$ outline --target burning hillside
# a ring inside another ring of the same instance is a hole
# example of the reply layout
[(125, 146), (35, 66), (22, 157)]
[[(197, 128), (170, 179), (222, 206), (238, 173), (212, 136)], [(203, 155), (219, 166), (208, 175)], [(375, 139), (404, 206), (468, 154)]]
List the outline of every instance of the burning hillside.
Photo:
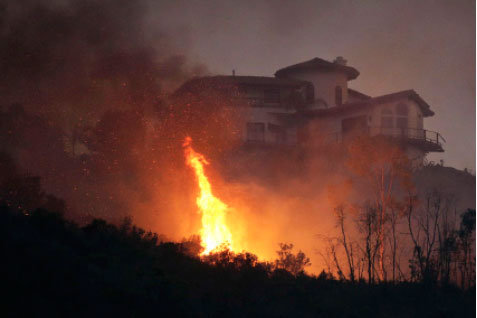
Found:
[[(427, 161), (444, 151), (450, 163), (467, 162), (474, 157), (467, 132), (448, 134), (460, 115), (471, 126), (475, 109), (462, 106), (476, 95), (469, 87), (475, 67), (465, 56), (473, 54), (473, 39), (467, 40), (472, 5), (440, 0), (419, 4), (410, 2), (369, 7), (375, 2), (305, 1), (262, 2), (118, 0), (4, 0), (0, 2), (0, 236), (1, 317), (427, 317), (475, 317), (475, 174)], [(356, 45), (360, 30), (369, 35), (370, 45)], [(454, 29), (449, 22), (458, 16), (467, 22)], [(466, 153), (451, 152), (458, 139)], [(353, 28), (343, 33), (343, 16)], [(398, 34), (404, 17), (406, 33)], [(416, 88), (390, 91), (390, 86)], [(428, 121), (434, 114), (444, 120)], [(423, 54), (427, 48), (440, 54)], [(436, 81), (446, 75), (446, 85)]]
[[(278, 247), (294, 244), (312, 259), (309, 272), (317, 274), (324, 270), (340, 279), (380, 281), (425, 280), (454, 281), (472, 277), (467, 254), (471, 213), (463, 220), (466, 209), (475, 207), (471, 195), (465, 195), (466, 203), (456, 203), (456, 196), (442, 192), (438, 182), (422, 185), (413, 179), (415, 172), (404, 155), (405, 148), (380, 135), (353, 140), (342, 137), (358, 128), (368, 129), (368, 123), (383, 120), (389, 127), (380, 130), (411, 139), (412, 143), (440, 146), (438, 133), (435, 141), (429, 141), (424, 130), (405, 126), (411, 123), (422, 123), (422, 110), (429, 112), (427, 104), (415, 93), (408, 92), (375, 98), (350, 90), (349, 99), (355, 98), (354, 106), (362, 110), (396, 102), (396, 119), (390, 109), (341, 122), (325, 125), (322, 116), (333, 116), (346, 107), (347, 88), (330, 84), (329, 105), (338, 95), (341, 106), (313, 110), (313, 103), (325, 106), (311, 82), (294, 79), (253, 76), (215, 76), (190, 82), (174, 93), (174, 89), (187, 79), (206, 73), (205, 67), (185, 57), (187, 52), (174, 46), (175, 37), (147, 28), (149, 1), (73, 1), (35, 1), (22, 5), (10, 0), (0, 9), (0, 66), (2, 70), (0, 125), (1, 202), (12, 209), (30, 213), (37, 207), (58, 210), (70, 219), (84, 225), (99, 217), (117, 225), (129, 217), (137, 225), (177, 242), (200, 233), (204, 256), (227, 250), (235, 252), (249, 251), (264, 260), (275, 260)], [(357, 75), (342, 58), (332, 62), (314, 59), (293, 68), (298, 71), (310, 64), (314, 69), (343, 72), (354, 79)], [(328, 139), (323, 126), (344, 128), (333, 143), (325, 145), (318, 141)], [(411, 233), (429, 233), (427, 237), (411, 237)], [(445, 242), (453, 242), (452, 249), (444, 250)], [(428, 218), (433, 220), (434, 228), (425, 225)], [(313, 133), (317, 140), (302, 141)], [(465, 188), (475, 188), (475, 180)], [(418, 254), (425, 246), (427, 255)], [(434, 248), (439, 240), (442, 249)]]

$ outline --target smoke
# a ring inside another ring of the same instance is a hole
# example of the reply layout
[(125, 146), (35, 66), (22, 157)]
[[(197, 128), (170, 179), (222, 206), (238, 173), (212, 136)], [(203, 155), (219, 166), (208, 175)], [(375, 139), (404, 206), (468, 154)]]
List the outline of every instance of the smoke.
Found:
[[(130, 214), (147, 224), (139, 211), (150, 209), (148, 222), (155, 213), (163, 213), (161, 207), (171, 204), (159, 194), (168, 182), (175, 183), (170, 172), (175, 153), (170, 147), (183, 135), (173, 136), (178, 127), (184, 109), (179, 107), (171, 109), (166, 97), (187, 78), (207, 73), (205, 66), (190, 61), (183, 52), (175, 49), (167, 34), (145, 27), (151, 2), (146, 0), (134, 1), (113, 0), (99, 1), (32, 1), (3, 1), (0, 10), (0, 51), (1, 137), (0, 150), (9, 154), (24, 172), (41, 177), (44, 190), (66, 200), (69, 216), (79, 220), (101, 217), (116, 221)], [(162, 131), (157, 123), (172, 117), (167, 126)], [(176, 224), (174, 217), (163, 216), (163, 223)]]
[(12, 0), (3, 4), (0, 17), (2, 22), (0, 63), (1, 77), (1, 91), (4, 103), (21, 102), (29, 109), (48, 115), (68, 127), (82, 116), (100, 115), (104, 110), (134, 107), (140, 109), (151, 103), (155, 102), (169, 89), (175, 87), (186, 78), (205, 72), (205, 68), (198, 64), (189, 63), (182, 53), (178, 53), (169, 45), (167, 36), (150, 32), (144, 26), (149, 2), (144, 0), (138, 1), (74, 1), (32, 1), (20, 4)]

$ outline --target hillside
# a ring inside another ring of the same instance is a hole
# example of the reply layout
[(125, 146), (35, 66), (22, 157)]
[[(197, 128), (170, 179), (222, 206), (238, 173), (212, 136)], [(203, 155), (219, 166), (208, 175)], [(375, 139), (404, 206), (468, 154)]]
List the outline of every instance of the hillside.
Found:
[(451, 197), (455, 202), (455, 207), (458, 212), (463, 211), (469, 208), (475, 209), (476, 205), (476, 177), (469, 172), (460, 170), (450, 167), (439, 165), (427, 165), (416, 173), (415, 178), (416, 186), (421, 192), (437, 190), (449, 197)]
[(38, 316), (91, 317), (147, 317), (151, 316), (232, 317), (248, 317), (252, 316), (275, 317), (466, 317), (475, 316), (475, 290), (465, 292), (452, 287), (442, 288), (411, 283), (368, 285), (364, 283), (339, 282), (323, 274), (318, 277), (312, 277), (301, 274), (295, 276), (286, 271), (273, 268), (272, 264), (259, 263), (251, 254), (232, 255), (225, 253), (211, 257), (205, 262), (192, 255), (196, 252), (193, 241), (180, 243), (160, 243), (157, 236), (143, 231), (126, 222), (119, 228), (99, 219), (83, 227), (65, 221), (60, 215), (42, 210), (26, 215), (3, 208), (0, 212), (1, 283), (2, 317)]

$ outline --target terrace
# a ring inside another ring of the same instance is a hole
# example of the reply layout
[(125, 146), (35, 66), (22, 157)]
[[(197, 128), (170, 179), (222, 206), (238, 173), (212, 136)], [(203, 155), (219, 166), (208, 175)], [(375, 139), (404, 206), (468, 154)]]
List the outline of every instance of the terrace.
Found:
[(340, 142), (355, 135), (363, 134), (371, 136), (385, 136), (399, 141), (408, 143), (416, 146), (427, 152), (443, 152), (443, 145), (445, 140), (440, 133), (424, 129), (389, 127), (368, 127), (365, 129), (358, 129), (346, 132), (338, 132), (330, 135), (330, 141)]

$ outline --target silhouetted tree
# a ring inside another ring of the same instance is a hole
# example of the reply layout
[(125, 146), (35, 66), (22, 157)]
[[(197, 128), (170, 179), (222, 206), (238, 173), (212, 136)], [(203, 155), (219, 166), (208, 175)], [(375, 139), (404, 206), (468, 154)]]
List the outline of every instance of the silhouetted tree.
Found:
[(370, 196), (368, 200), (372, 206), (376, 213), (376, 217), (373, 221), (376, 235), (376, 243), (378, 250), (377, 255), (377, 268), (380, 280), (387, 280), (387, 273), (385, 257), (386, 238), (388, 234), (390, 215), (397, 205), (402, 199), (404, 193), (412, 187), (410, 162), (402, 149), (394, 143), (384, 137), (375, 137), (359, 136), (351, 140), (348, 145), (349, 156), (347, 165), (352, 173), (359, 177), (357, 184), (363, 186), (368, 192)]
[(363, 237), (364, 243), (364, 247), (361, 247), (364, 257), (366, 265), (368, 280), (368, 284), (373, 284), (375, 280), (380, 278), (376, 274), (376, 268), (375, 263), (376, 257), (380, 244), (379, 234), (378, 230), (379, 226), (378, 221), (378, 217), (375, 208), (369, 204), (363, 204), (365, 206), (359, 207), (359, 211), (357, 223), (359, 231)]
[(304, 273), (305, 267), (309, 266), (311, 265), (310, 260), (301, 250), (296, 254), (292, 253), (293, 248), (293, 244), (279, 243), (280, 248), (277, 252), (278, 258), (275, 262), (275, 269), (282, 269), (288, 271), (296, 276), (296, 275)]
[(475, 232), (476, 220), (476, 211), (472, 209), (469, 209), (461, 215), (461, 220), (460, 227), (458, 232), (459, 250), (460, 248), (459, 266), (461, 278), (461, 288), (467, 288), (473, 285), (474, 278), (472, 274), (475, 273), (475, 262), (473, 262), (475, 255), (472, 255), (472, 252), (475, 248), (473, 236)]
[[(349, 278), (351, 282), (355, 282), (356, 277), (355, 259), (355, 250), (353, 242), (349, 242), (347, 231), (345, 228), (345, 221), (346, 217), (344, 205), (338, 205), (334, 210), (335, 217), (337, 222), (337, 226), (340, 232), (340, 236), (338, 240), (345, 252), (348, 268)], [(337, 259), (334, 245), (331, 249), (332, 254), (336, 264), (339, 271), (338, 273), (340, 277), (343, 275)]]

